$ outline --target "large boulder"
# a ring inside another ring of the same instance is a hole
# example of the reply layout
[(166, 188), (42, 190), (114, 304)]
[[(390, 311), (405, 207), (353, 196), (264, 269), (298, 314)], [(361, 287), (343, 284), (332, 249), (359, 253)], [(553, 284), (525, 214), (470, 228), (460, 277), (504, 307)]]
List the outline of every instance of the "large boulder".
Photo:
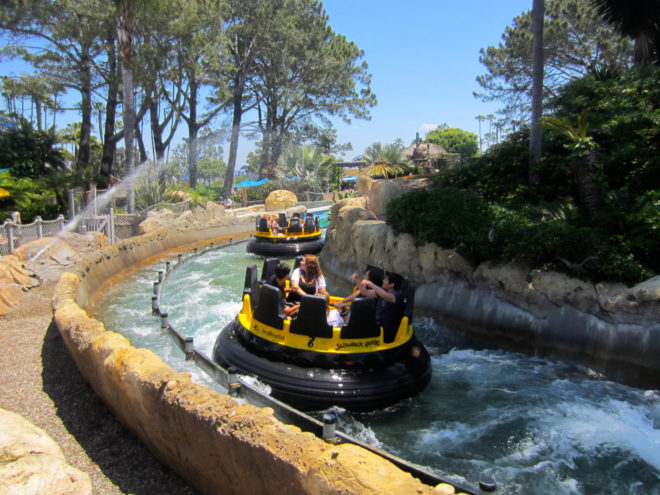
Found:
[(378, 180), (374, 182), (369, 190), (367, 198), (367, 208), (371, 211), (380, 219), (385, 219), (386, 213), (386, 206), (391, 200), (400, 196), (410, 191), (426, 187), (426, 179), (422, 178), (414, 178), (412, 179)]
[(297, 205), (298, 201), (296, 196), (293, 192), (285, 190), (275, 190), (269, 194), (265, 201), (265, 211), (281, 211)]
[(92, 494), (92, 485), (89, 475), (67, 464), (61, 449), (46, 433), (34, 426), (17, 414), (0, 409), (0, 492), (9, 495), (84, 495)]

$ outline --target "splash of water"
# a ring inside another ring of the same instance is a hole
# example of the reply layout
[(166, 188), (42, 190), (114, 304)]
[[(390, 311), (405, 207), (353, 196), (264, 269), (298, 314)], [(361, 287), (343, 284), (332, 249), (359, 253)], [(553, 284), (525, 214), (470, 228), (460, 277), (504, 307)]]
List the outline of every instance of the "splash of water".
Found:
[(27, 262), (26, 267), (28, 267), (53, 245), (60, 237), (63, 233), (72, 231), (77, 227), (79, 222), (86, 217), (90, 216), (98, 211), (102, 211), (106, 209), (110, 203), (119, 186), (123, 185), (129, 189), (134, 188), (136, 181), (142, 178), (146, 178), (150, 170), (158, 171), (164, 166), (162, 161), (156, 162), (149, 160), (139, 165), (130, 175), (124, 178), (122, 182), (116, 184), (87, 204), (80, 213), (77, 214), (64, 225), (62, 230), (55, 235), (50, 242), (43, 247)]

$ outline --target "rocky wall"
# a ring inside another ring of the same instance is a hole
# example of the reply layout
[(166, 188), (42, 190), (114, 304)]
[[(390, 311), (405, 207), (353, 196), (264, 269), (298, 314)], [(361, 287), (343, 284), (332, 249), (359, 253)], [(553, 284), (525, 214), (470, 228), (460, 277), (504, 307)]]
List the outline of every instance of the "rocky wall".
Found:
[(334, 205), (331, 211), (331, 223), (327, 228), (325, 245), (320, 257), (325, 276), (338, 287), (347, 286), (353, 272), (362, 273), (366, 264), (381, 265), (387, 270), (405, 274), (416, 286), (415, 311), (431, 315), (450, 327), (503, 347), (575, 359), (617, 380), (647, 388), (660, 388), (660, 276), (629, 288), (622, 284), (606, 283), (591, 284), (559, 273), (531, 270), (523, 265), (484, 263), (476, 266), (452, 250), (443, 249), (434, 244), (416, 246), (409, 234), (396, 235), (384, 221), (380, 220), (390, 199), (412, 188), (419, 187), (419, 181), (411, 181), (408, 188), (403, 180), (394, 185), (375, 180), (360, 198), (345, 200)]
[[(353, 445), (333, 445), (275, 419), (272, 410), (238, 402), (232, 398), (192, 382), (189, 374), (174, 371), (149, 350), (133, 348), (129, 341), (119, 334), (106, 330), (101, 322), (89, 317), (84, 308), (95, 290), (107, 279), (123, 269), (157, 256), (167, 250), (252, 230), (255, 220), (253, 215), (227, 223), (214, 221), (172, 223), (168, 229), (157, 227), (148, 234), (97, 250), (60, 277), (55, 289), (52, 304), (55, 323), (82, 374), (117, 417), (163, 461), (204, 493), (213, 494), (277, 493), (286, 494), (349, 494), (432, 493), (433, 489), (376, 455)], [(454, 493), (450, 486), (442, 486), (435, 493)]]

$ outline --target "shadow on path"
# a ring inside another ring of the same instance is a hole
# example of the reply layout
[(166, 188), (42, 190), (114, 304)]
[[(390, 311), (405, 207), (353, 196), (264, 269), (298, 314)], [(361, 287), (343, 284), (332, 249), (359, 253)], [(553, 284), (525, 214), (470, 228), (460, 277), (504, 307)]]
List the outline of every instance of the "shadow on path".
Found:
[[(172, 494), (195, 495), (199, 493), (176, 473), (158, 461), (150, 451), (128, 430), (119, 422), (83, 378), (68, 351), (53, 321), (51, 322), (45, 336), (41, 355), (43, 368), (43, 390), (53, 401), (59, 416), (68, 432), (75, 438), (92, 462), (96, 464), (105, 476), (124, 493), (139, 495), (167, 495)], [(94, 492), (98, 493), (99, 486), (95, 486)], [(94, 475), (90, 472), (94, 485)]]

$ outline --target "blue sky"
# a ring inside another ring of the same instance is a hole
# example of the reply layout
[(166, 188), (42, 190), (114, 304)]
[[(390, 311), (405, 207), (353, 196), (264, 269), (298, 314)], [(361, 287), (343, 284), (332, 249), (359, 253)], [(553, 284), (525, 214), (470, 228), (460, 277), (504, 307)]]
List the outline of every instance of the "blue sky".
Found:
[[(427, 131), (443, 123), (479, 134), (476, 115), (494, 113), (501, 106), (496, 102), (485, 103), (475, 98), (473, 92), (480, 89), (475, 78), (486, 70), (479, 62), (479, 49), (499, 43), (506, 26), (511, 25), (514, 17), (531, 8), (533, 0), (463, 0), (459, 1), (435, 0), (324, 0), (323, 4), (329, 16), (329, 24), (364, 51), (372, 78), (371, 87), (379, 102), (371, 111), (372, 120), (354, 120), (350, 125), (335, 119), (339, 143), (351, 142), (354, 148), (338, 158), (348, 160), (363, 153), (366, 147), (375, 142), (391, 143), (400, 137), (407, 146), (413, 141), (418, 131), (422, 138)], [(247, 154), (255, 147), (244, 135), (239, 142), (237, 169), (244, 165)], [(26, 70), (24, 63), (0, 64), (0, 74), (19, 73)], [(187, 136), (185, 125), (180, 125), (177, 136)], [(488, 132), (488, 122), (483, 122), (482, 133)], [(68, 118), (60, 118), (57, 126), (63, 126)], [(224, 145), (227, 160), (229, 143)]]
[[(375, 142), (390, 143), (401, 137), (407, 146), (414, 139), (416, 131), (423, 137), (428, 129), (443, 123), (479, 134), (476, 115), (494, 113), (501, 106), (496, 102), (484, 103), (474, 97), (473, 92), (480, 89), (475, 77), (486, 72), (479, 60), (479, 49), (499, 43), (507, 25), (511, 25), (514, 18), (532, 7), (532, 0), (409, 0), (405, 2), (389, 0), (324, 0), (323, 4), (329, 16), (329, 23), (335, 31), (344, 35), (365, 51), (365, 57), (372, 75), (372, 88), (378, 99), (378, 105), (372, 109), (371, 121), (335, 122), (340, 142), (352, 142), (353, 150), (345, 154), (344, 158), (349, 159), (362, 153), (366, 147)], [(482, 133), (487, 132), (488, 122), (483, 122)]]

